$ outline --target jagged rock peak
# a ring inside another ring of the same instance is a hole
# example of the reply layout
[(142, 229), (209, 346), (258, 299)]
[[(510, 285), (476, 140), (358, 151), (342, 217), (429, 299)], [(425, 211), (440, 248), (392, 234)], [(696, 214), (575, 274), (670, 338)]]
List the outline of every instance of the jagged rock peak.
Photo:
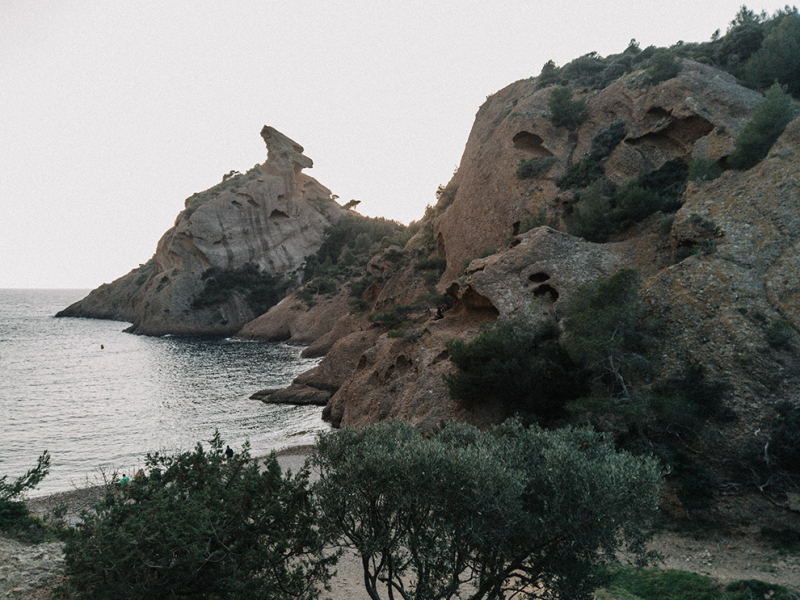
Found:
[(260, 133), (266, 144), (268, 152), (267, 163), (279, 168), (285, 165), (291, 165), (295, 173), (299, 173), (304, 168), (313, 168), (313, 161), (303, 154), (305, 148), (287, 136), (270, 126), (265, 125), (262, 129)]

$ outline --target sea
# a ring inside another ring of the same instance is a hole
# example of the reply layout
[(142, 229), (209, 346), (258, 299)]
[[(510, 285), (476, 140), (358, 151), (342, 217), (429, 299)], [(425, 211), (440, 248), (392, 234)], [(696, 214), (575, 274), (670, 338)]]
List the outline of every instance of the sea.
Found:
[(147, 337), (124, 333), (127, 323), (83, 318), (54, 318), (55, 313), (85, 296), (90, 290), (25, 290), (0, 289), (0, 473), (9, 483), (33, 467), (45, 449), (51, 454), (51, 471), (29, 497), (52, 494), (99, 483), (114, 474), (134, 473), (144, 466), (145, 455), (150, 452), (175, 453), (194, 449), (197, 443), (206, 444), (218, 430), (224, 442), (239, 451), (247, 441), (253, 456), (264, 456), (275, 450), (312, 444), (318, 434), (330, 428), (321, 418), (322, 407), (272, 406), (248, 398), (260, 389), (286, 387), (299, 374), (317, 365), (319, 360), (301, 358), (301, 347), (284, 344), (216, 338)]

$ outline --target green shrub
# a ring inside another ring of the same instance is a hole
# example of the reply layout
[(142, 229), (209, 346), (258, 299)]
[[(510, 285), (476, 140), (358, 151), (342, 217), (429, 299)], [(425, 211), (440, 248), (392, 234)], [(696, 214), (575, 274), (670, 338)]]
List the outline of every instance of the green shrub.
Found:
[(583, 87), (591, 87), (599, 85), (603, 78), (603, 73), (609, 63), (595, 52), (590, 52), (571, 61), (562, 68), (560, 73), (562, 81), (575, 85)]
[(578, 189), (587, 187), (598, 180), (602, 179), (604, 175), (604, 169), (602, 164), (587, 157), (583, 157), (579, 161), (568, 167), (565, 173), (556, 182), (559, 188), (564, 189)]
[(779, 600), (798, 600), (798, 594), (783, 586), (772, 584), (757, 580), (740, 580), (731, 583), (725, 589), (724, 600), (754, 600), (758, 599)]
[(317, 277), (306, 283), (303, 286), (295, 295), (308, 305), (313, 305), (318, 297), (335, 293), (339, 290), (335, 281), (329, 278), (323, 277)]
[(303, 468), (294, 476), (283, 474), (274, 453), (263, 465), (249, 456), (248, 446), (228, 459), (220, 436), (216, 433), (207, 452), (199, 443), (194, 451), (175, 455), (148, 454), (146, 461), (147, 471), (125, 483), (113, 482), (104, 500), (83, 516), (65, 545), (66, 580), (61, 591), (78, 593), (81, 597), (97, 599), (202, 598), (243, 598), (312, 599), (319, 595), (318, 586), (327, 583), (332, 559), (322, 557), (323, 546), (317, 528), (308, 485), (309, 471)]
[(744, 128), (735, 141), (735, 148), (733, 152), (728, 158), (727, 163), (731, 168), (743, 170), (750, 169), (766, 157), (770, 149), (789, 123), (795, 117), (796, 111), (784, 87), (776, 83), (769, 88), (764, 99), (759, 105), (752, 119)]
[(768, 541), (773, 549), (783, 554), (793, 553), (800, 553), (800, 531), (789, 528), (784, 528), (778, 530), (766, 527), (760, 530), (760, 535)]
[(723, 400), (730, 389), (729, 385), (722, 381), (709, 379), (705, 370), (701, 364), (693, 363), (683, 369), (682, 373), (661, 383), (655, 389), (655, 393), (664, 396), (678, 397), (686, 402), (681, 418), (693, 423), (700, 419), (714, 418), (723, 414)]
[(605, 242), (610, 234), (616, 231), (616, 222), (612, 213), (614, 197), (616, 191), (615, 187), (604, 179), (598, 179), (581, 192), (578, 201), (573, 208), (572, 220), (568, 227), (570, 234), (598, 243)]
[(371, 322), (382, 327), (389, 329), (395, 329), (408, 320), (410, 316), (417, 308), (412, 304), (406, 305), (400, 304), (396, 304), (391, 307), (379, 312), (369, 314), (367, 318)]
[(769, 441), (769, 452), (785, 470), (795, 473), (800, 475), (800, 405), (785, 402), (781, 402), (775, 406), (775, 420), (771, 430)]
[(569, 129), (576, 129), (585, 119), (587, 115), (586, 108), (586, 103), (584, 99), (577, 100), (573, 99), (573, 89), (569, 86), (561, 86), (553, 88), (548, 99), (548, 104), (551, 114), (550, 119), (554, 126), (559, 127), (563, 126)]
[(473, 403), (495, 402), (509, 415), (521, 413), (547, 421), (562, 416), (565, 403), (586, 393), (586, 380), (559, 345), (557, 328), (551, 323), (535, 324), (521, 318), (500, 321), (492, 328), (484, 331), (472, 341), (450, 340), (446, 344), (451, 360), (458, 368), (457, 372), (444, 376), (451, 397)]
[(547, 172), (556, 161), (556, 157), (533, 157), (526, 160), (522, 160), (519, 162), (516, 174), (519, 179), (535, 178)]
[(696, 158), (689, 164), (688, 180), (693, 181), (711, 181), (721, 176), (722, 170), (717, 160), (708, 158)]
[(656, 191), (645, 189), (635, 180), (629, 180), (617, 190), (614, 201), (617, 209), (615, 216), (615, 220), (621, 223), (628, 221), (638, 222), (661, 209), (663, 205), (662, 199)]
[(513, 419), (484, 434), (471, 425), (448, 423), (428, 437), (408, 422), (389, 421), (322, 434), (317, 441), (312, 461), (320, 469), (320, 479), (314, 488), (323, 530), (336, 545), (354, 550), (362, 560), (366, 593), (375, 600), (401, 596), (409, 600), (467, 598), (476, 599), (525, 596), (530, 589), (547, 590), (548, 599), (588, 598), (596, 585), (596, 564), (618, 561), (620, 554), (644, 563), (653, 557), (644, 550), (650, 524), (657, 511), (662, 474), (656, 459), (618, 452), (610, 441), (592, 430), (566, 428), (553, 431), (525, 427)]
[(657, 192), (662, 199), (662, 209), (666, 211), (675, 211), (681, 206), (680, 197), (685, 190), (689, 169), (687, 165), (680, 159), (676, 159), (667, 162), (657, 169), (639, 177), (635, 182), (644, 189)]
[[(316, 253), (307, 257), (304, 269), (304, 281), (309, 281), (317, 277), (330, 278), (338, 276), (340, 266), (346, 266), (354, 269), (366, 265), (370, 258), (371, 250), (385, 238), (387, 247), (393, 243), (403, 246), (406, 242), (396, 236), (404, 234), (407, 228), (400, 223), (382, 218), (370, 218), (355, 214), (350, 214), (341, 218), (333, 225), (326, 229), (324, 241)], [(346, 260), (339, 266), (341, 259)]]
[(793, 348), (793, 342), (795, 335), (794, 330), (790, 323), (784, 320), (779, 320), (772, 323), (765, 332), (766, 339), (769, 345), (778, 348), (790, 350)]
[(47, 536), (48, 532), (47, 528), (41, 520), (31, 515), (24, 500), (25, 494), (36, 487), (44, 478), (48, 474), (50, 466), (50, 454), (46, 450), (38, 457), (37, 465), (12, 482), (7, 482), (8, 475), (0, 476), (0, 533), (28, 542), (42, 542)]
[(790, 13), (782, 17), (779, 24), (764, 40), (760, 48), (750, 57), (745, 66), (745, 79), (748, 84), (756, 88), (763, 89), (776, 82), (787, 86), (788, 92), (796, 97), (800, 96), (800, 17), (795, 13)]
[(552, 60), (548, 60), (543, 66), (539, 76), (536, 79), (537, 89), (543, 88), (554, 84), (560, 82), (560, 70)]
[(640, 600), (721, 600), (721, 595), (714, 580), (705, 576), (684, 571), (652, 569), (641, 569), (633, 567), (623, 567), (610, 570), (609, 587), (613, 590), (622, 590), (632, 594)]
[(651, 340), (652, 325), (645, 317), (639, 294), (639, 276), (636, 270), (622, 269), (610, 277), (602, 278), (579, 287), (571, 294), (567, 303), (561, 306), (562, 322), (566, 335), (563, 344), (571, 360), (604, 381), (612, 395), (629, 396), (631, 380), (640, 374), (646, 373), (649, 365), (645, 357)]
[(743, 68), (750, 57), (760, 49), (763, 39), (763, 25), (764, 17), (742, 6), (735, 18), (731, 23), (726, 34), (722, 39), (716, 54), (716, 59), (724, 68), (738, 77), (742, 75)]
[(658, 49), (650, 59), (647, 71), (651, 84), (655, 85), (673, 78), (677, 76), (681, 68), (673, 53), (665, 49)]
[(437, 189), (436, 194), (437, 202), (435, 206), (436, 215), (443, 213), (454, 201), (458, 190), (458, 185), (454, 183), (454, 179), (451, 179), (446, 186), (440, 185)]
[(440, 274), (444, 272), (448, 263), (445, 258), (435, 257), (426, 257), (428, 258), (418, 259), (414, 264), (414, 268), (419, 271), (434, 271)]
[(624, 119), (619, 119), (599, 128), (592, 138), (590, 150), (586, 157), (593, 161), (598, 162), (607, 158), (624, 138), (627, 134), (627, 123)]
[(205, 270), (200, 279), (206, 282), (202, 291), (196, 295), (191, 304), (192, 309), (201, 309), (217, 305), (227, 301), (233, 292), (237, 291), (244, 294), (251, 309), (256, 314), (263, 314), (283, 298), (287, 288), (287, 282), (277, 276), (261, 271), (255, 263), (248, 263), (237, 269), (224, 270), (219, 267), (213, 266)]

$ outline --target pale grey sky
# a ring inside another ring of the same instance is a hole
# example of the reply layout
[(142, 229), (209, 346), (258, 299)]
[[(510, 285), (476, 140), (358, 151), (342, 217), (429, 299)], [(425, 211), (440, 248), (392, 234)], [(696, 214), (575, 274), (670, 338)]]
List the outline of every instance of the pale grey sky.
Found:
[[(216, 184), (230, 169), (244, 171), (267, 158), (259, 132), (267, 123), (302, 144), (315, 167), (307, 171), (345, 201), (358, 198), (361, 213), (408, 222), (419, 218), (457, 166), (479, 105), (491, 94), (518, 79), (537, 75), (548, 59), (560, 65), (591, 51), (606, 55), (623, 51), (632, 37), (643, 47), (709, 40), (715, 29), (725, 30), (741, 5), (741, 0), (640, 0), (633, 2), (510, 0), (452, 1), (220, 0), (0, 0), (0, 288), (92, 288), (121, 276), (151, 257), (162, 234), (172, 225), (187, 196)], [(785, 2), (747, 6), (772, 13)]]

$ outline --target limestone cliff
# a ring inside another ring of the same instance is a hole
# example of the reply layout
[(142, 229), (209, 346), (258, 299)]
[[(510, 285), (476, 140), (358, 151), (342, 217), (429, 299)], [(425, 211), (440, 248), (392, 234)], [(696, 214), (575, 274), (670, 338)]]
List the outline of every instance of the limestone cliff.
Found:
[(232, 172), (217, 186), (188, 198), (174, 225), (159, 241), (155, 254), (150, 261), (110, 284), (105, 284), (57, 315), (114, 319), (132, 322), (129, 332), (151, 335), (227, 335), (235, 333), (258, 314), (245, 290), (232, 290), (222, 300), (198, 305), (196, 299), (207, 285), (202, 276), (211, 267), (230, 272), (252, 264), (261, 272), (298, 281), (298, 272), (306, 257), (316, 252), (323, 240), (325, 229), (346, 212), (331, 198), (331, 192), (301, 170), (312, 166), (312, 160), (303, 155), (303, 147), (270, 126), (260, 131), (268, 150), (267, 161), (244, 174)]
[[(458, 171), (441, 195), (447, 195), (404, 250), (407, 256), (446, 258), (446, 269), (437, 286), (454, 302), (441, 320), (426, 311), (411, 317), (415, 324), (375, 336), (375, 342), (347, 330), (306, 383), (324, 389), (328, 370), (333, 392), (324, 413), (336, 426), (358, 425), (398, 416), (430, 429), (443, 420), (456, 419), (487, 425), (506, 416), (490, 405), (468, 406), (450, 399), (441, 376), (454, 371), (445, 344), (449, 339), (474, 339), (483, 321), (527, 313), (536, 305), (549, 318), (559, 319), (559, 308), (579, 286), (627, 267), (638, 269), (642, 277), (642, 292), (651, 315), (664, 325), (662, 355), (658, 360), (656, 379), (666, 380), (689, 364), (700, 365), (710, 377), (728, 385), (728, 408), (751, 424), (766, 418), (777, 400), (796, 400), (800, 370), (795, 354), (768, 345), (765, 337), (768, 326), (780, 320), (800, 329), (800, 247), (800, 120), (791, 124), (765, 160), (750, 171), (727, 171), (717, 181), (690, 181), (680, 199), (682, 206), (675, 214), (658, 213), (629, 226), (606, 243), (592, 243), (566, 233), (576, 199), (575, 192), (559, 189), (555, 180), (590, 151), (592, 137), (604, 124), (621, 119), (626, 122), (626, 135), (604, 163), (605, 177), (615, 183), (653, 172), (672, 160), (685, 165), (699, 157), (723, 163), (743, 125), (751, 118), (762, 95), (738, 85), (733, 77), (710, 67), (685, 60), (678, 76), (654, 86), (640, 85), (641, 73), (633, 73), (587, 96), (588, 118), (574, 132), (549, 121), (548, 88), (539, 89), (535, 79), (517, 82), (490, 97), (479, 111)], [(363, 295), (375, 310), (408, 303), (415, 289), (412, 268), (389, 275)], [(516, 176), (520, 161), (536, 156), (550, 158), (548, 171), (526, 180)], [(520, 233), (521, 222), (535, 214), (544, 214), (549, 225)], [(749, 435), (740, 425), (729, 432), (732, 438)], [(353, 336), (370, 346), (357, 355)], [(704, 248), (685, 259), (681, 249)]]

